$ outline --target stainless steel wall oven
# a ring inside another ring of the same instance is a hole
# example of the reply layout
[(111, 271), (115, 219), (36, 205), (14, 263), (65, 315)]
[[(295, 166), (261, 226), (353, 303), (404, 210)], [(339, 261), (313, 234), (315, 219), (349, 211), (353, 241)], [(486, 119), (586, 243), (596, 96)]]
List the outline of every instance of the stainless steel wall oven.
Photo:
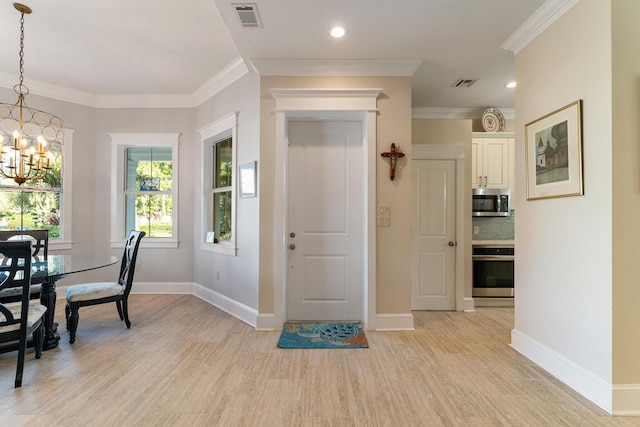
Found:
[(507, 245), (473, 245), (472, 259), (473, 265), (473, 297), (514, 297), (514, 247)]

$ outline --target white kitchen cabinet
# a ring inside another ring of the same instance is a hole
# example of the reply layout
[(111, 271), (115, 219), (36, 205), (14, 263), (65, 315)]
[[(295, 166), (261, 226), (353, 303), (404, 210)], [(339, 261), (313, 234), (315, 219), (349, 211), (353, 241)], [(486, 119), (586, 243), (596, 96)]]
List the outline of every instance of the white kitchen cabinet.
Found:
[(512, 173), (511, 156), (513, 148), (513, 133), (473, 133), (472, 142), (472, 188), (481, 188), (508, 189), (512, 186), (510, 177)]

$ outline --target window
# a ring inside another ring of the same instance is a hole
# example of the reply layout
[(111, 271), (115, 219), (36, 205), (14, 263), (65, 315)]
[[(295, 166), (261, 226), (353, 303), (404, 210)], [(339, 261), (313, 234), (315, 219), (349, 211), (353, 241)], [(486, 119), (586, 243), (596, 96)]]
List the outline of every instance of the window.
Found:
[(71, 235), (71, 199), (72, 195), (71, 166), (73, 131), (64, 129), (64, 143), (62, 147), (62, 158), (55, 159), (52, 164), (52, 168), (43, 181), (35, 183), (26, 182), (19, 187), (13, 180), (2, 177), (0, 181), (0, 229), (49, 229), (49, 249), (70, 249), (72, 244)]
[(229, 241), (231, 237), (232, 231), (231, 223), (233, 192), (232, 188), (233, 176), (232, 148), (233, 144), (232, 137), (228, 137), (213, 144), (212, 151), (213, 159), (212, 196), (213, 204), (211, 221), (215, 239), (219, 241)]
[(125, 231), (134, 229), (145, 231), (147, 238), (171, 238), (173, 233), (172, 222), (172, 184), (173, 180), (172, 161), (172, 148), (125, 148), (125, 159), (126, 163), (124, 215), (125, 219)]
[[(202, 237), (201, 246), (203, 250), (236, 256), (236, 190), (234, 169), (236, 164), (237, 141), (236, 137), (237, 117), (236, 113), (232, 113), (200, 130), (202, 143), (203, 175)], [(213, 234), (214, 239), (209, 238)]]
[(147, 236), (140, 244), (147, 247), (177, 247), (178, 239), (177, 232), (177, 206), (173, 204), (177, 200), (178, 177), (178, 133), (173, 134), (110, 134), (112, 141), (112, 176), (114, 177), (112, 195), (112, 247), (120, 247), (131, 229), (145, 231)]

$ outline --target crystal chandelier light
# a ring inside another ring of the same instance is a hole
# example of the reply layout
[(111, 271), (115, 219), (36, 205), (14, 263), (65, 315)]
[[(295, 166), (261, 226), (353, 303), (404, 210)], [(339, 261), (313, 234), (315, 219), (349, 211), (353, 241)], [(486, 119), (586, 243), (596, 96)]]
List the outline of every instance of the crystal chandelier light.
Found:
[(25, 96), (30, 92), (23, 83), (24, 15), (33, 12), (29, 7), (19, 3), (13, 3), (15, 9), (21, 13), (20, 26), (19, 83), (14, 86), (14, 90), (18, 95), (18, 101), (14, 104), (0, 103), (0, 181), (3, 176), (14, 181), (20, 186), (26, 182), (35, 183), (43, 180), (52, 169), (55, 163), (59, 163), (62, 157), (62, 147), (64, 135), (64, 124), (61, 118), (46, 112), (30, 108), (25, 104)]

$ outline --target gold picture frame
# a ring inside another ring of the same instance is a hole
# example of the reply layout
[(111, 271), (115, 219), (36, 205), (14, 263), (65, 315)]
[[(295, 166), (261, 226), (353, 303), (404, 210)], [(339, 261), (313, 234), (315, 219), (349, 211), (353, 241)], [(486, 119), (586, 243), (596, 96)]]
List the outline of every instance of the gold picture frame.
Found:
[(584, 195), (583, 180), (582, 129), (582, 100), (578, 100), (525, 125), (525, 141), (527, 192), (527, 200), (533, 200)]

